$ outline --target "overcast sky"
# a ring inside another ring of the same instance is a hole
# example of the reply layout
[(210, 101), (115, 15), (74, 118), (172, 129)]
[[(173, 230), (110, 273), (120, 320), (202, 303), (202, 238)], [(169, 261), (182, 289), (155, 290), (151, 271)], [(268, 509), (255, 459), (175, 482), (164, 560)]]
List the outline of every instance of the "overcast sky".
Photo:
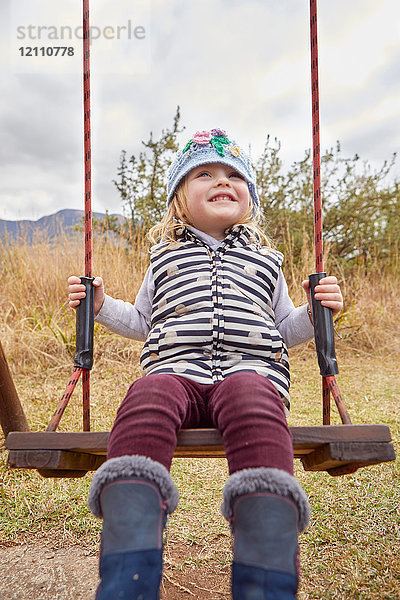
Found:
[[(113, 0), (92, 0), (91, 23), (93, 27), (92, 60), (92, 135), (93, 211), (122, 212), (120, 198), (111, 180), (116, 177), (121, 149), (136, 154), (151, 130), (157, 137), (163, 128), (171, 125), (178, 104), (181, 108), (182, 124), (187, 127), (180, 140), (184, 144), (195, 130), (223, 127), (231, 137), (252, 150), (253, 159), (261, 153), (267, 134), (281, 140), (281, 156), (286, 165), (302, 158), (311, 144), (309, 30), (309, 0)], [(0, 13), (1, 52), (0, 113), (0, 219), (36, 219), (64, 208), (83, 209), (83, 171), (81, 49), (81, 0), (1, 0)], [(321, 146), (324, 151), (340, 140), (345, 157), (357, 153), (378, 169), (400, 146), (400, 4), (398, 0), (318, 0), (319, 18)], [(51, 46), (71, 47), (73, 56), (41, 56)], [(38, 56), (26, 56), (26, 47), (37, 47)], [(392, 175), (400, 178), (399, 159)]]

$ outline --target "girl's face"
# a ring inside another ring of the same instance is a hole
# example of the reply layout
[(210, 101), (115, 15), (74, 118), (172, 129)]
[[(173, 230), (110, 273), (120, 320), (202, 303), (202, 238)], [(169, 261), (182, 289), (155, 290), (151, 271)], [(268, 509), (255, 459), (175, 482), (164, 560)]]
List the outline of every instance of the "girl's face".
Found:
[(250, 194), (247, 182), (235, 169), (226, 165), (217, 163), (210, 163), (194, 168), (188, 175), (186, 180), (188, 217), (193, 226), (217, 239), (223, 239), (225, 235), (225, 230), (237, 223), (245, 216), (249, 209), (250, 203)]

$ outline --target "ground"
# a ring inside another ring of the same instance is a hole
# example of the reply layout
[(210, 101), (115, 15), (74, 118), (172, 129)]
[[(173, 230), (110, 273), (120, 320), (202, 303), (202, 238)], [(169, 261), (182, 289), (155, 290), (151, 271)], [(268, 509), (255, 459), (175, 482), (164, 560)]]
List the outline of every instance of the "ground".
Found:
[(55, 600), (67, 600), (90, 599), (94, 593), (97, 579), (96, 569), (97, 558), (93, 556), (85, 556), (84, 550), (80, 548), (68, 548), (52, 550), (51, 546), (39, 543), (0, 549), (0, 600), (46, 600), (51, 598)]
[[(98, 563), (98, 556), (89, 554), (83, 547), (74, 547), (56, 548), (50, 541), (34, 540), (26, 544), (0, 549), (0, 600), (94, 600), (98, 579), (97, 573)], [(162, 600), (180, 600), (194, 598), (199, 600), (224, 599), (229, 598), (229, 572), (213, 573), (200, 566), (189, 570), (182, 570), (178, 567), (188, 560), (194, 565), (204, 552), (204, 548), (193, 547), (188, 549), (179, 543), (168, 543), (165, 552), (165, 573), (162, 585)]]

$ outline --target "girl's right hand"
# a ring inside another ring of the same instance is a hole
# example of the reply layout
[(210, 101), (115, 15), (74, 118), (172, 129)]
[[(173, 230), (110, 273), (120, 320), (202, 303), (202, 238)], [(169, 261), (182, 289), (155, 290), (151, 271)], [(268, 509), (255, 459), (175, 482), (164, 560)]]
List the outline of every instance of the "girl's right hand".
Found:
[[(80, 302), (80, 300), (86, 297), (85, 286), (81, 282), (80, 278), (76, 276), (70, 276), (68, 279), (69, 304), (72, 308), (76, 309)], [(104, 287), (102, 277), (96, 277), (92, 282), (95, 289), (94, 292), (94, 313), (96, 317), (104, 302)]]

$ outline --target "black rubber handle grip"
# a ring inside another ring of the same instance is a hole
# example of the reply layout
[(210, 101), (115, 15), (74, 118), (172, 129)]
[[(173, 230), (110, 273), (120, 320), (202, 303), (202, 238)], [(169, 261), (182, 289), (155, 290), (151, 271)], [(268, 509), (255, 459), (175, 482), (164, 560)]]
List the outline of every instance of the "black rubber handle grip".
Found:
[(94, 321), (94, 288), (92, 284), (94, 277), (80, 277), (81, 281), (86, 286), (86, 297), (81, 299), (76, 311), (76, 350), (74, 362), (74, 366), (89, 370), (93, 367), (93, 343)]
[(316, 287), (321, 279), (326, 277), (326, 273), (313, 273), (309, 277), (312, 305), (312, 310), (314, 326), (314, 335), (317, 355), (321, 376), (328, 376), (335, 375), (339, 372), (335, 353), (334, 334), (332, 311), (330, 308), (322, 306), (320, 301), (316, 300), (314, 296)]

